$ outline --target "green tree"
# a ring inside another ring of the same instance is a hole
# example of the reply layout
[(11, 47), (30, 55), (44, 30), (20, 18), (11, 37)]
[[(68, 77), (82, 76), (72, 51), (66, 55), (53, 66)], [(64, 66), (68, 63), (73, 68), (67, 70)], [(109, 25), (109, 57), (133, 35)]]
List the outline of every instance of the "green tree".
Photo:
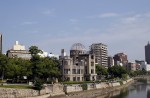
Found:
[(59, 62), (56, 58), (52, 58), (44, 57), (46, 58), (40, 57), (41, 56), (37, 55), (39, 51), (40, 53), (40, 48), (39, 50), (37, 46), (36, 49), (34, 45), (34, 48), (32, 45), (29, 49), (30, 52), (32, 49), (31, 55), (32, 53), (32, 57), (31, 61), (32, 69), (31, 67), (32, 71), (32, 77), (34, 81), (36, 77), (37, 77), (45, 81), (45, 82), (49, 79), (51, 81), (56, 78), (59, 78), (60, 75)]
[(98, 64), (96, 64), (96, 73), (99, 75), (108, 75), (108, 72), (106, 68), (105, 67)]
[(111, 76), (116, 77), (122, 78), (122, 74), (127, 74), (127, 70), (122, 66), (116, 65), (112, 67), (110, 67), (109, 66), (108, 71)]
[(35, 78), (35, 80), (34, 85), (35, 89), (39, 91), (39, 96), (40, 94), (41, 89), (42, 91), (43, 85), (43, 81), (39, 78)]
[(7, 56), (0, 53), (0, 71), (2, 82), (5, 76), (7, 66), (8, 62), (8, 60)]
[(30, 47), (29, 48), (29, 52), (31, 53), (32, 57), (33, 55), (37, 55), (38, 53), (42, 53), (42, 51), (36, 46), (32, 46)]

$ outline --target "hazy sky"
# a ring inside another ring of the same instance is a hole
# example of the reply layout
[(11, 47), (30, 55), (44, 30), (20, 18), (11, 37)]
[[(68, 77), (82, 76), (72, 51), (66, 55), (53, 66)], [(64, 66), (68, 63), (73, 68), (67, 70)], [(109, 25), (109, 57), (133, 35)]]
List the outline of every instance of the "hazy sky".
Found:
[(69, 53), (70, 47), (71, 49), (72, 44), (77, 43), (81, 43), (85, 45), (88, 51), (90, 45), (93, 43), (103, 43), (108, 45), (108, 49), (109, 55), (113, 55), (119, 52), (123, 52), (127, 54), (130, 61), (132, 61), (136, 59), (143, 60), (145, 59), (144, 51), (144, 47), (150, 39), (150, 0), (0, 0), (0, 31), (3, 35), (3, 50), (4, 54), (8, 49), (11, 49), (16, 40), (17, 40), (28, 48), (32, 45), (37, 45), (40, 49), (57, 54), (60, 54), (61, 49), (64, 48)]

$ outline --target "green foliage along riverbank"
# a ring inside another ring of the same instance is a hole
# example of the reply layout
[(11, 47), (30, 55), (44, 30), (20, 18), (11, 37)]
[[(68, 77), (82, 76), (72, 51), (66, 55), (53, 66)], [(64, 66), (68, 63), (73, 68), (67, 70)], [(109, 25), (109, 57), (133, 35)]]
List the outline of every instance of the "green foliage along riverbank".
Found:
[(34, 82), (35, 78), (39, 78), (45, 83), (49, 82), (50, 84), (55, 78), (59, 78), (60, 76), (59, 62), (58, 59), (54, 58), (47, 58), (49, 57), (43, 58), (38, 55), (37, 54), (42, 51), (35, 46), (31, 46), (29, 49), (30, 53), (31, 51), (32, 58), (29, 60), (27, 60), (15, 57), (16, 58), (8, 58), (6, 55), (0, 54), (0, 77), (2, 77), (1, 80), (2, 81), (4, 82), (4, 80), (10, 83), (26, 83), (30, 81)]

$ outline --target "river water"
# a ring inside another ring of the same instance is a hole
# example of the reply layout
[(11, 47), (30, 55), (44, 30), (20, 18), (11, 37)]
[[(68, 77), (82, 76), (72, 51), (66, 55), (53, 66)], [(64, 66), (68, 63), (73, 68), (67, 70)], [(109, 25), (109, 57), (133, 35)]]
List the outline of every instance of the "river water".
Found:
[(111, 93), (110, 93), (107, 95), (102, 96), (98, 97), (95, 98), (150, 98), (150, 79), (141, 79), (139, 80), (138, 80), (134, 83), (127, 87), (119, 91), (115, 91)]

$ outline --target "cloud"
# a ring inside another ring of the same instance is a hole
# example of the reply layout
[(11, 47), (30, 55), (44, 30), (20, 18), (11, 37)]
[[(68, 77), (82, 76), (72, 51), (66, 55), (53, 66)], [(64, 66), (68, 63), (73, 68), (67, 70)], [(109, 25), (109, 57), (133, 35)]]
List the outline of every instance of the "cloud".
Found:
[(149, 26), (150, 24), (150, 17), (147, 17), (147, 14), (142, 14), (135, 14), (119, 16), (112, 25), (106, 28), (108, 29), (102, 30), (100, 25), (98, 28), (87, 28), (84, 30), (78, 30), (78, 32), (72, 31), (70, 35), (70, 33), (66, 33), (65, 36), (61, 37), (54, 37), (50, 39), (45, 39), (40, 42), (40, 45), (43, 47), (47, 47), (48, 50), (50, 46), (55, 48), (51, 50), (55, 52), (56, 53), (60, 53), (60, 49), (64, 48), (68, 50), (67, 53), (68, 52), (72, 44), (75, 43), (79, 42), (84, 44), (85, 45), (86, 45), (88, 51), (88, 46), (89, 46), (93, 43), (103, 43), (107, 45), (108, 45), (108, 49), (109, 55), (113, 55), (119, 52), (123, 52), (127, 54), (129, 59), (129, 61), (134, 61), (135, 59), (144, 60), (144, 47), (147, 43), (149, 39), (150, 33), (149, 34), (150, 30)]
[(100, 18), (108, 18), (113, 17), (117, 17), (119, 15), (116, 13), (104, 13), (97, 16)]
[(111, 12), (109, 13), (105, 13), (96, 15), (88, 16), (87, 18), (93, 19), (98, 18), (110, 18), (120, 16), (118, 15), (120, 14)]
[(49, 9), (42, 12), (44, 15), (54, 15), (55, 11), (55, 9)]

